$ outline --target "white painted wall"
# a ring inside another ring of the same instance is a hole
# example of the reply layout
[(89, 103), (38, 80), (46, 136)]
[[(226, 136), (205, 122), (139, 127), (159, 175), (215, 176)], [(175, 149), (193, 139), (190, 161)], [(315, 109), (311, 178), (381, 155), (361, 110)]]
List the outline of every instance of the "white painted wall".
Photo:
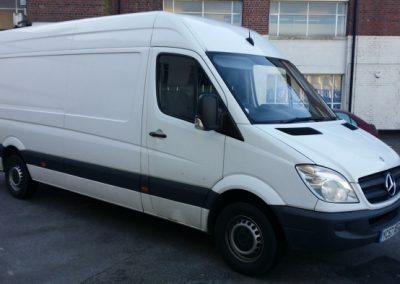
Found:
[(287, 56), (300, 70), (303, 74), (345, 74), (346, 68), (346, 55), (347, 39), (323, 40), (285, 39), (274, 40), (270, 39), (270, 43), (274, 45), (277, 49)]
[(270, 39), (269, 41), (280, 51), (290, 59), (299, 69), (304, 74), (337, 74), (344, 75), (343, 79), (342, 96), (342, 108), (347, 109), (348, 86), (350, 54), (351, 50), (351, 37), (347, 37), (349, 38), (325, 40), (286, 39)]
[[(369, 122), (375, 124), (378, 129), (385, 130), (400, 130), (400, 37), (368, 36), (357, 36), (356, 64), (352, 112)], [(347, 109), (348, 101), (352, 36), (345, 39), (328, 40), (274, 39), (269, 40), (275, 47), (285, 55), (305, 74), (344, 74), (343, 100), (343, 108)]]
[(378, 129), (393, 130), (400, 130), (400, 37), (368, 36), (358, 36), (357, 41), (356, 68), (355, 79), (355, 90), (353, 98), (353, 112), (366, 120), (375, 124)]

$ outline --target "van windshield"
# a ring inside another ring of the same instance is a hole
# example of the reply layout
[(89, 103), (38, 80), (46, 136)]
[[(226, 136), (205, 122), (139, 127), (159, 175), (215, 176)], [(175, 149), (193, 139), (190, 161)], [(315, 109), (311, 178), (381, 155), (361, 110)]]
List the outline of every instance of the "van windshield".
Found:
[(285, 60), (253, 55), (226, 53), (209, 52), (208, 55), (229, 89), (249, 119), (251, 123), (256, 124), (279, 123), (291, 123), (313, 121), (325, 121), (337, 119), (335, 115), (293, 64)]

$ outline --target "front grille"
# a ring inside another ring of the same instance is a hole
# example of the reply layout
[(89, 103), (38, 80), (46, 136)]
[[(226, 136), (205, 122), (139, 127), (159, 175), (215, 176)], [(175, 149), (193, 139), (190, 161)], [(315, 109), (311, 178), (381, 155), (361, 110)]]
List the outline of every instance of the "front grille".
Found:
[[(359, 184), (361, 187), (368, 201), (373, 204), (385, 201), (395, 197), (399, 194), (400, 190), (400, 166), (395, 168), (384, 171), (363, 177), (358, 180)], [(390, 196), (386, 189), (385, 183), (386, 181), (386, 177), (387, 173), (390, 173), (393, 179), (397, 185), (397, 191), (394, 196)]]

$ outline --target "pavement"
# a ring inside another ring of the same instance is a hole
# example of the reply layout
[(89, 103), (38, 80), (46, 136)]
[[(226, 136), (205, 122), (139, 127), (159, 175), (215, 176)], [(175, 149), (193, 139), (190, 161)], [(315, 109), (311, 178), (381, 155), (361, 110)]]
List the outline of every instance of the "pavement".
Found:
[[(400, 234), (384, 243), (371, 245), (343, 252), (325, 253), (300, 252), (287, 250), (277, 266), (269, 275), (261, 278), (252, 278), (241, 275), (229, 269), (215, 250), (211, 237), (201, 232), (169, 222), (49, 186), (40, 186), (36, 195), (31, 200), (23, 201), (12, 198), (4, 187), (4, 175), (0, 174), (0, 283), (178, 283), (336, 283), (400, 283)], [(381, 137), (400, 153), (400, 134), (384, 133)]]
[(379, 138), (394, 149), (400, 156), (400, 131), (380, 131), (379, 134)]

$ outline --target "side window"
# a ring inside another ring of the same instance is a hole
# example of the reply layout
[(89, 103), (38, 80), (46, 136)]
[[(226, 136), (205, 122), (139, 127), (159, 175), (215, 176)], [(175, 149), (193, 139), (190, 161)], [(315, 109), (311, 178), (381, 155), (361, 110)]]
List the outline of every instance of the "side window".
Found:
[(212, 85), (207, 76), (197, 61), (190, 57), (181, 55), (162, 54), (158, 56), (157, 63), (157, 99), (160, 110), (166, 114), (190, 122), (194, 122), (196, 108), (199, 95), (206, 93), (215, 93), (214, 87)]

